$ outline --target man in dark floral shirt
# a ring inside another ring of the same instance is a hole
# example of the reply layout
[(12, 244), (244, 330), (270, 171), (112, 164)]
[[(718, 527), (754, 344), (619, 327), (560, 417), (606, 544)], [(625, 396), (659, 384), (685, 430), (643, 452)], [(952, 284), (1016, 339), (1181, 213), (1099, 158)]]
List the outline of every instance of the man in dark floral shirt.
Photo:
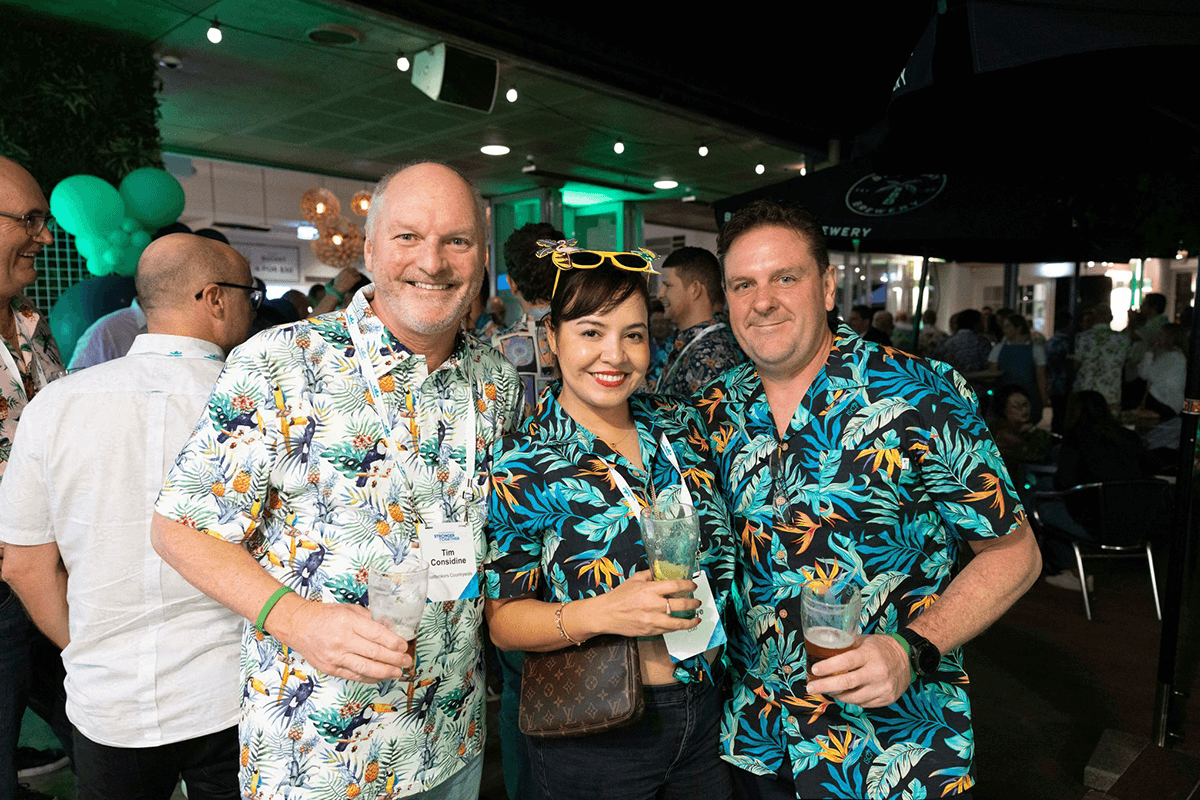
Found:
[[(996, 620), (1035, 580), (1041, 565), (1038, 549), (1003, 463), (980, 418), (971, 389), (949, 367), (866, 342), (845, 325), (832, 334), (825, 321), (837, 290), (820, 227), (805, 210), (757, 200), (728, 221), (719, 238), (734, 333), (751, 359), (710, 384), (696, 401), (708, 426), (719, 481), (730, 509), (738, 548), (729, 641), (734, 683), (722, 728), (723, 758), (734, 765), (735, 796), (759, 798), (924, 798), (969, 796), (974, 780), (970, 707), (960, 646)], [(863, 604), (854, 649), (819, 661), (809, 677), (798, 603), (804, 585), (827, 586), (837, 582), (857, 588)], [(976, 555), (957, 575), (957, 553), (963, 543)]]
[(730, 367), (746, 359), (734, 338), (722, 309), (725, 301), (719, 261), (709, 251), (696, 247), (684, 247), (672, 253), (664, 260), (658, 297), (662, 301), (666, 315), (677, 327), (658, 352), (649, 372), (648, 383), (654, 393), (689, 396)]

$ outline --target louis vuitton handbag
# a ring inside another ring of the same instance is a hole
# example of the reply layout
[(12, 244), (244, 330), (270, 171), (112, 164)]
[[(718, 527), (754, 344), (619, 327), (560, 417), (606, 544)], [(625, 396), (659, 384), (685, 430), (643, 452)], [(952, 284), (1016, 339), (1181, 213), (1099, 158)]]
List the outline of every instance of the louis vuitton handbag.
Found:
[(616, 635), (601, 635), (580, 644), (545, 653), (527, 653), (523, 665), (519, 711), (519, 730), (528, 736), (550, 738), (582, 736), (606, 731), (632, 724), (641, 717), (644, 707), (637, 639)]

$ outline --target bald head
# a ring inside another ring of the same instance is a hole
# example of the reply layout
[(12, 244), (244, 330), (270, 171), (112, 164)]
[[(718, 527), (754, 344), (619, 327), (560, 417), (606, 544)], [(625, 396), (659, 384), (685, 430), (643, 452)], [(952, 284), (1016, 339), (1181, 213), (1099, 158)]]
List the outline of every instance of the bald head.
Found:
[(444, 183), (446, 178), (456, 178), (461, 184), (470, 194), (478, 229), (485, 243), (490, 233), (487, 221), (487, 203), (477, 187), (457, 169), (441, 162), (433, 161), (414, 161), (397, 168), (380, 179), (374, 189), (364, 227), (368, 238), (372, 237), (380, 219), (386, 218), (385, 207), (388, 201), (388, 189), (393, 180), (399, 176), (408, 181), (432, 180)]
[(157, 239), (147, 246), (139, 261), (135, 279), (139, 303), (146, 312), (168, 308), (184, 309), (194, 304), (194, 295), (208, 284), (220, 282), (247, 284), (250, 278), (249, 266), (245, 259), (231, 247), (214, 240), (188, 233), (178, 233)]

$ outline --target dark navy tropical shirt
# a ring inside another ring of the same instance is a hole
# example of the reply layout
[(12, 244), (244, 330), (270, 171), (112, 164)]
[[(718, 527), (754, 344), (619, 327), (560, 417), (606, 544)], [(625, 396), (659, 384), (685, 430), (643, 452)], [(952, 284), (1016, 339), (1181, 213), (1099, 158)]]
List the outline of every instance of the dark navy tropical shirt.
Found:
[(738, 553), (729, 636), (735, 687), (723, 720), (722, 755), (731, 764), (761, 775), (789, 770), (802, 798), (936, 798), (960, 793), (974, 784), (970, 707), (960, 648), (945, 654), (935, 677), (917, 680), (892, 706), (866, 710), (805, 692), (806, 665), (798, 601), (803, 584), (849, 579), (862, 594), (861, 631), (866, 634), (895, 632), (933, 605), (954, 576), (960, 542), (1005, 535), (1021, 527), (1025, 517), (1001, 458), (977, 411), (976, 398), (963, 379), (947, 366), (864, 341), (844, 325), (837, 332), (825, 367), (815, 378), (780, 440), (756, 367), (750, 363), (738, 366), (707, 387), (697, 402), (711, 434), (719, 481), (732, 513)]
[[(542, 393), (534, 413), (516, 434), (506, 436), (493, 446), (492, 487), (488, 526), (488, 558), (485, 568), (487, 597), (508, 598), (531, 594), (551, 603), (592, 597), (611, 590), (635, 572), (649, 568), (639, 526), (609, 470), (616, 469), (644, 508), (652, 496), (665, 500), (679, 499), (681, 475), (662, 451), (661, 439), (665, 433), (698, 513), (700, 532), (700, 564), (708, 576), (719, 611), (723, 611), (733, 576), (733, 551), (726, 504), (716, 488), (707, 435), (697, 411), (678, 398), (635, 396), (629, 400), (646, 474), (572, 419), (556, 401), (561, 385), (555, 382)], [(675, 675), (682, 681), (698, 680), (703, 672), (699, 657), (682, 661)]]
[(647, 376), (647, 385), (652, 393), (690, 396), (726, 370), (747, 359), (735, 338), (724, 314), (718, 314), (714, 318), (682, 330), (675, 330), (667, 338), (655, 355)]

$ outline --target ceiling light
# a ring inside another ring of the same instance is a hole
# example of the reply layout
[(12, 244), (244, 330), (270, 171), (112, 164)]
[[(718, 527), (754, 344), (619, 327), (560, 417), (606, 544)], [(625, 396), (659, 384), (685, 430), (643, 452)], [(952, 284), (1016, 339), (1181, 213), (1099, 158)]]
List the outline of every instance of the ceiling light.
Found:
[(326, 204), (323, 202), (317, 202), (315, 209), (318, 215), (324, 214), (326, 209)]
[(699, 156), (703, 157), (707, 156), (709, 152), (709, 148), (705, 145), (701, 145), (698, 149)]
[(396, 68), (402, 72), (407, 72), (411, 65), (409, 58), (405, 55), (403, 51), (397, 51)]
[(504, 145), (494, 144), (481, 147), (481, 152), (486, 155), (495, 156), (502, 156), (507, 154), (510, 152), (510, 148)]
[(765, 166), (760, 163), (756, 165), (755, 170), (756, 174), (761, 175), (765, 173)]
[(516, 87), (513, 85), (509, 87), (506, 93), (506, 98), (508, 102), (513, 103), (517, 101), (518, 97), (518, 92)]
[(678, 185), (677, 181), (669, 179), (654, 181), (655, 188), (663, 190), (668, 190), (676, 188)]
[(214, 44), (217, 44), (221, 42), (223, 37), (222, 31), (218, 19), (214, 17), (207, 32), (207, 37), (210, 42)]
[(296, 230), (297, 238), (301, 240), (310, 241), (318, 239), (320, 234), (318, 228), (312, 225), (299, 225)]
[(618, 155), (623, 153), (625, 149), (625, 146), (622, 141), (619, 140), (614, 143), (613, 148), (614, 152)]
[(806, 176), (807, 172), (806, 166), (802, 165), (799, 171), (801, 176)]

